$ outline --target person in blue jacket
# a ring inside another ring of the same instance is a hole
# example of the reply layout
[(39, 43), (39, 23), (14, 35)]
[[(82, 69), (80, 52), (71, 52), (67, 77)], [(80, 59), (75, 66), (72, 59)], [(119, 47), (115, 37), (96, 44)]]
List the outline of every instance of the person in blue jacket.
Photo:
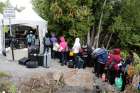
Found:
[(104, 72), (105, 65), (107, 61), (108, 55), (108, 53), (106, 49), (104, 48), (99, 48), (101, 49), (96, 52), (97, 65), (96, 63), (97, 67), (97, 74), (96, 72), (97, 77), (101, 77)]

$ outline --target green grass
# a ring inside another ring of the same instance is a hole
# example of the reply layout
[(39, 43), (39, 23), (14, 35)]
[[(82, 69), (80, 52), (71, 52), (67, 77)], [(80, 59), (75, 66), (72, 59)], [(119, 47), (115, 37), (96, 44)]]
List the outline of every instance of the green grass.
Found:
[(9, 77), (11, 76), (7, 73), (5, 72), (1, 72), (0, 70), (0, 78)]

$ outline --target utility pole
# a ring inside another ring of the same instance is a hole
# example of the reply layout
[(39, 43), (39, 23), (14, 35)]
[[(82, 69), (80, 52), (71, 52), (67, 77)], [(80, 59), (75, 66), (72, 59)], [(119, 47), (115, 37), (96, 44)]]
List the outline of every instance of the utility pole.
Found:
[(15, 9), (11, 6), (9, 6), (4, 10), (4, 14), (3, 14), (5, 18), (7, 18), (9, 20), (9, 24), (10, 34), (11, 39), (10, 37), (11, 41), (10, 45), (12, 52), (12, 56), (13, 62), (15, 60), (14, 55), (13, 46), (13, 42), (14, 38), (13, 37), (12, 28), (11, 19), (15, 17)]

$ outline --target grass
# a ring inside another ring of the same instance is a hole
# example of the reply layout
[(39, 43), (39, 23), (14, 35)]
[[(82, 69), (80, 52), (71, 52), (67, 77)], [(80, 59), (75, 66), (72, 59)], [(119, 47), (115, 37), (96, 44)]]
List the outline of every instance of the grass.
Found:
[(8, 74), (8, 73), (0, 71), (0, 78), (9, 77), (11, 76)]

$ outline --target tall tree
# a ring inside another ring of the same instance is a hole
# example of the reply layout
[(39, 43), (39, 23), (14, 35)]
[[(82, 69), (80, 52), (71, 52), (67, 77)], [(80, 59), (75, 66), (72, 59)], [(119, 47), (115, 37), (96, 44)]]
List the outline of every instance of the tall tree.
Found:
[(121, 46), (124, 47), (130, 47), (128, 48), (133, 47), (134, 49), (134, 45), (136, 47), (140, 47), (140, 30), (139, 32), (140, 26), (140, 11), (139, 13), (140, 8), (140, 4), (139, 0), (123, 0), (121, 1), (122, 5), (121, 14), (113, 19), (115, 20), (115, 21), (113, 25), (112, 26), (112, 27), (115, 31), (116, 32), (118, 33), (118, 38), (119, 36)]
[(80, 38), (83, 43), (86, 42), (86, 38), (88, 31), (90, 31), (92, 24), (93, 26), (94, 20), (94, 16), (92, 14), (92, 9), (91, 11), (92, 4), (92, 0), (33, 0), (33, 4), (36, 11), (44, 18), (48, 21), (48, 27), (49, 31), (53, 31), (57, 33), (58, 35), (62, 35), (62, 33), (68, 38), (69, 42), (74, 41), (72, 40), (76, 37), (80, 37)]

